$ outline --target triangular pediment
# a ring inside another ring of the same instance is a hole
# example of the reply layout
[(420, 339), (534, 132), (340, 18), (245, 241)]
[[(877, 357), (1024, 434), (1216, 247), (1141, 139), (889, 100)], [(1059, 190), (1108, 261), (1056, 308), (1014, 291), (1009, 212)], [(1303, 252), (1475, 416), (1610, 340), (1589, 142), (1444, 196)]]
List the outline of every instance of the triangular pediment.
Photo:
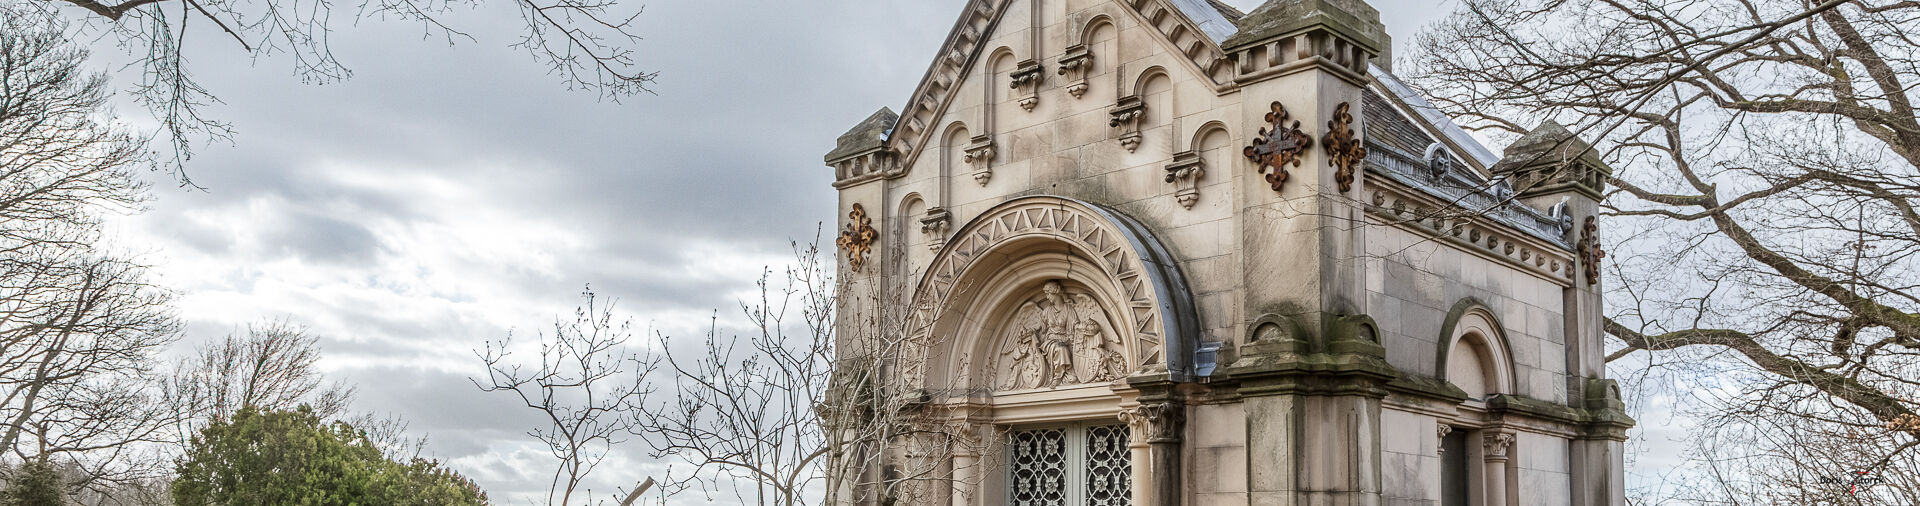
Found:
[[(887, 146), (909, 164), (936, 135), (938, 120), (954, 102), (959, 90), (992, 48), (986, 47), (1011, 9), (1029, 9), (1037, 2), (1056, 2), (1065, 0), (968, 0), (962, 13), (913, 94), (904, 106)], [(1218, 93), (1233, 89), (1232, 66), (1220, 43), (1237, 33), (1236, 20), (1244, 14), (1216, 0), (1107, 0), (1162, 39), (1153, 43), (1166, 45), (1191, 63), (1189, 69), (1213, 84)], [(1060, 54), (1023, 55), (1019, 58), (1045, 63), (1043, 69), (1050, 74)]]

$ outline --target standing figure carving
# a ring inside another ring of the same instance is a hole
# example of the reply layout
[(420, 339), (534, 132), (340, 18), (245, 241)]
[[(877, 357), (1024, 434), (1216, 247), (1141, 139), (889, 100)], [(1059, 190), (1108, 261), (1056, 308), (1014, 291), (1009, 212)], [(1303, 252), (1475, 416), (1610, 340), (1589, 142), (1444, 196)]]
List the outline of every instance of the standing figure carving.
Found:
[(1124, 376), (1127, 368), (1119, 339), (1103, 325), (1106, 315), (1093, 298), (1085, 294), (1069, 294), (1061, 282), (1051, 281), (1044, 285), (1042, 296), (1023, 304), (1015, 315), (1010, 330), (1014, 334), (1008, 355), (1012, 360), (1011, 381), (1005, 387), (1015, 389), (1052, 388), (1067, 385), (1112, 380)]

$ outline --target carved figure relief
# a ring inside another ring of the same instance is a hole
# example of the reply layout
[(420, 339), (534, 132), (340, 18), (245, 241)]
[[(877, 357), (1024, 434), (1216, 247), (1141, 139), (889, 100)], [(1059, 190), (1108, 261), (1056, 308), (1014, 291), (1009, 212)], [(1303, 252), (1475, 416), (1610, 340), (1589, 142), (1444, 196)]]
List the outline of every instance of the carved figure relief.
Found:
[(1256, 169), (1265, 175), (1266, 180), (1275, 192), (1280, 192), (1288, 178), (1287, 165), (1298, 167), (1302, 164), (1302, 156), (1313, 144), (1313, 138), (1299, 129), (1301, 122), (1291, 119), (1281, 102), (1275, 101), (1270, 106), (1271, 110), (1263, 117), (1270, 127), (1261, 129), (1253, 144), (1244, 149), (1244, 155), (1257, 165)]
[(1597, 217), (1590, 217), (1586, 218), (1581, 238), (1576, 247), (1579, 257), (1584, 269), (1588, 284), (1597, 284), (1601, 274), (1600, 263), (1607, 255), (1598, 242), (1598, 230)]
[(1083, 293), (1069, 293), (1061, 281), (1050, 281), (1044, 285), (1042, 295), (1025, 303), (1018, 309), (1008, 327), (1011, 348), (1007, 353), (1011, 366), (1004, 389), (1050, 388), (1118, 379), (1127, 373), (1127, 366), (1118, 337), (1108, 328), (1106, 314), (1091, 296)]
[(1353, 117), (1350, 113), (1350, 104), (1343, 102), (1336, 107), (1333, 120), (1328, 122), (1329, 131), (1323, 139), (1323, 145), (1329, 154), (1329, 161), (1336, 169), (1335, 178), (1342, 193), (1351, 192), (1356, 172), (1367, 156), (1367, 151), (1360, 139), (1356, 137), (1351, 127)]
[(849, 215), (849, 222), (836, 242), (839, 247), (847, 252), (849, 266), (853, 272), (861, 272), (866, 257), (878, 235), (876, 230), (871, 226), (871, 220), (861, 204), (855, 203)]

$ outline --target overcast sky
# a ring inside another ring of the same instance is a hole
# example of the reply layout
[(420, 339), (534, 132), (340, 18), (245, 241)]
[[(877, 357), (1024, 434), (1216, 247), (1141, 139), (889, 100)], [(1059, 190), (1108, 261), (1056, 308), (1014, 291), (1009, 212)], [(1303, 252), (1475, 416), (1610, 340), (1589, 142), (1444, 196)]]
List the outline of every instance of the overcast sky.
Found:
[[(166, 284), (182, 291), (181, 314), (190, 321), (190, 342), (223, 335), (265, 318), (288, 318), (322, 335), (328, 373), (358, 385), (360, 410), (401, 414), (432, 439), (427, 451), (479, 481), (496, 498), (525, 499), (545, 489), (549, 463), (520, 433), (539, 424), (505, 397), (480, 394), (467, 378), (484, 373), (471, 350), (510, 331), (535, 332), (574, 306), (585, 284), (618, 301), (640, 326), (675, 335), (696, 335), (713, 314), (737, 320), (737, 299), (749, 293), (761, 268), (789, 260), (788, 240), (811, 241), (822, 221), (831, 221), (835, 199), (822, 157), (838, 134), (883, 106), (901, 108), (959, 13), (960, 0), (665, 0), (646, 3), (640, 62), (662, 73), (654, 95), (610, 103), (566, 88), (526, 55), (508, 47), (518, 30), (518, 15), (504, 4), (451, 18), (479, 40), (454, 47), (422, 39), (416, 26), (369, 21), (334, 34), (334, 53), (356, 72), (348, 82), (319, 86), (301, 85), (284, 59), (251, 60), (217, 36), (203, 36), (189, 53), (203, 83), (227, 103), (210, 111), (239, 129), (232, 144), (204, 148), (189, 170), (206, 191), (177, 190), (160, 174), (151, 211), (121, 222), (123, 243), (147, 254)], [(1373, 0), (1400, 46), (1447, 7), (1428, 0)], [(637, 449), (603, 470), (598, 489), (625, 486), (660, 470)], [(1260, 0), (1228, 0), (1246, 10)]]

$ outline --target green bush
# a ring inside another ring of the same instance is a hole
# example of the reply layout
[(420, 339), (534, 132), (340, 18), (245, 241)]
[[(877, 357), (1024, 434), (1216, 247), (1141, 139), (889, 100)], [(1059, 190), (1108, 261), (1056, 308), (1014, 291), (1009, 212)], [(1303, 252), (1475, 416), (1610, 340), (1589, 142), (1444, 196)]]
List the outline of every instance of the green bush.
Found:
[(48, 462), (36, 460), (25, 463), (14, 471), (5, 489), (0, 491), (0, 506), (65, 506), (68, 502), (61, 476), (55, 466)]
[(418, 459), (405, 464), (388, 460), (364, 433), (343, 422), (325, 422), (303, 405), (299, 410), (263, 412), (247, 407), (228, 420), (213, 423), (194, 438), (184, 458), (177, 465), (171, 493), (177, 506), (386, 506), (460, 506), (488, 504), (485, 495), (473, 482), (433, 461)]

